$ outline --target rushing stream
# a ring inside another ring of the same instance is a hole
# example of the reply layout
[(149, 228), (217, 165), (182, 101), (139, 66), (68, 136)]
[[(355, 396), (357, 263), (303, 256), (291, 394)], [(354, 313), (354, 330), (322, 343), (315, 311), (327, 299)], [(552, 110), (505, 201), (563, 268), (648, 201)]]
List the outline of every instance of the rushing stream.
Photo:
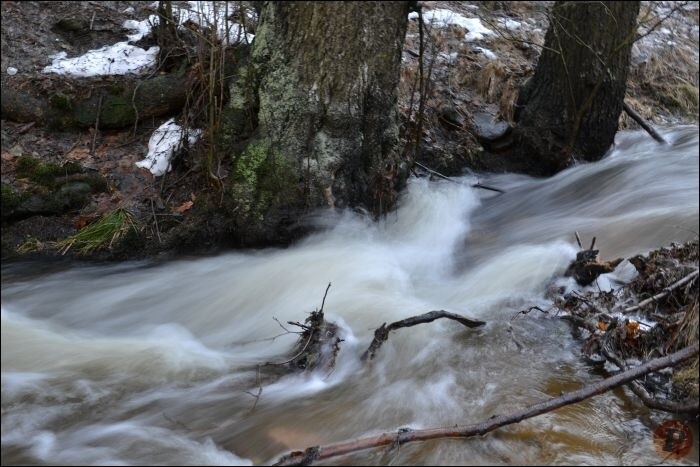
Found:
[[(561, 274), (577, 250), (572, 233), (578, 229), (586, 243), (596, 235), (603, 259), (629, 255), (694, 237), (698, 227), (698, 128), (685, 127), (665, 132), (674, 145), (662, 148), (644, 133), (621, 133), (611, 155), (599, 163), (577, 166), (546, 180), (514, 175), (492, 176), (481, 181), (508, 190), (502, 195), (468, 187), (474, 177), (464, 177), (465, 184), (413, 179), (398, 211), (376, 225), (350, 212), (322, 221), (329, 228), (291, 247), (168, 262), (61, 266), (48, 272), (44, 263), (2, 264), (2, 464), (198, 464), (229, 465), (270, 462), (283, 452), (403, 427), (432, 427), (477, 422), (579, 387), (604, 376), (580, 358), (580, 345), (564, 321), (537, 313), (511, 320), (516, 312), (532, 304), (546, 305), (545, 291), (553, 276)], [(671, 416), (646, 409), (626, 390), (620, 389), (473, 439), (435, 441), (367, 451), (337, 462), (383, 464), (651, 464), (663, 461), (653, 447), (651, 431)], [(342, 325), (344, 338), (335, 371), (265, 381), (255, 409), (256, 363), (285, 360), (297, 337), (293, 334), (270, 338), (284, 332), (276, 322), (299, 321), (320, 304), (327, 283), (333, 282), (324, 307), (328, 318)], [(378, 325), (439, 308), (488, 321), (485, 327), (469, 330), (448, 319), (394, 332), (369, 367), (358, 360)], [(681, 464), (698, 464), (697, 442)], [(620, 279), (634, 271), (625, 261), (616, 272)], [(600, 279), (601, 288), (614, 284), (615, 276)]]

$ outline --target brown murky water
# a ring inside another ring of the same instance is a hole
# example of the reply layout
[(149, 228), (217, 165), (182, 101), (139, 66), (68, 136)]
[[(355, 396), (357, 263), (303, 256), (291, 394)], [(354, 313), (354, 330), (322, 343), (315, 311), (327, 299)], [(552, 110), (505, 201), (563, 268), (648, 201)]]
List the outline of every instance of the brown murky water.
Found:
[[(550, 317), (533, 315), (511, 321), (513, 315), (528, 304), (543, 303), (546, 285), (575, 256), (574, 230), (588, 239), (596, 234), (604, 257), (627, 255), (693, 237), (698, 229), (698, 128), (668, 130), (673, 147), (659, 147), (642, 133), (621, 133), (617, 149), (603, 162), (575, 167), (546, 181), (511, 175), (494, 176), (487, 181), (508, 191), (500, 196), (452, 183), (413, 180), (398, 212), (376, 225), (350, 213), (323, 220), (330, 228), (289, 249), (241, 253), (156, 265), (139, 263), (99, 266), (72, 265), (46, 274), (40, 264), (2, 264), (2, 464), (266, 464), (285, 451), (403, 427), (432, 427), (475, 422), (543, 400), (603, 377), (601, 371), (584, 363), (566, 324)], [(662, 462), (652, 443), (652, 429), (671, 416), (646, 409), (624, 389), (620, 389), (472, 440), (446, 440), (371, 451), (338, 460), (337, 464), (652, 464)], [(274, 320), (299, 320), (319, 305), (327, 282), (333, 283), (325, 306), (328, 316), (343, 325), (345, 336), (336, 369), (329, 374), (294, 376), (264, 383), (259, 402), (253, 411), (256, 363), (278, 359), (291, 349), (295, 335), (268, 339), (282, 331)], [(435, 308), (459, 312), (488, 321), (485, 327), (469, 331), (452, 322), (439, 322), (395, 332), (370, 366), (364, 367), (358, 359), (378, 325)], [(604, 289), (632, 272), (623, 264), (616, 274), (598, 281)], [(698, 465), (697, 441), (688, 458), (664, 464)]]

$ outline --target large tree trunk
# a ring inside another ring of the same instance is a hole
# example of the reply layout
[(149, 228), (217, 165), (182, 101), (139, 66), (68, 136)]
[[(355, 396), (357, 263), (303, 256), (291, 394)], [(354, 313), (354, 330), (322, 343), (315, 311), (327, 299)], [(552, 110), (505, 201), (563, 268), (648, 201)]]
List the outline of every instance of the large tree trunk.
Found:
[(550, 175), (569, 166), (576, 160), (596, 161), (603, 156), (614, 141), (625, 93), (631, 47), (636, 35), (636, 22), (640, 2), (567, 2), (557, 1), (550, 11), (550, 25), (545, 38), (545, 45), (534, 75), (522, 89), (515, 115), (517, 125), (514, 132), (514, 161), (523, 171), (537, 175)]
[[(256, 196), (257, 204), (277, 198), (278, 204), (300, 208), (362, 206), (376, 212), (384, 211), (392, 205), (397, 186), (405, 177), (406, 168), (400, 167), (398, 156), (397, 90), (402, 51), (410, 2), (267, 2), (263, 4), (249, 67), (232, 85), (229, 115), (243, 115), (242, 105), (250, 105), (250, 96), (245, 97), (246, 80), (253, 93), (257, 129), (251, 142), (236, 155), (236, 172), (233, 179), (238, 183), (257, 186), (238, 187), (238, 193), (260, 192), (269, 174), (283, 172), (284, 199), (274, 196)], [(267, 206), (258, 206), (258, 212), (267, 212)], [(246, 171), (256, 176), (244, 178)], [(256, 170), (264, 165), (265, 171)]]

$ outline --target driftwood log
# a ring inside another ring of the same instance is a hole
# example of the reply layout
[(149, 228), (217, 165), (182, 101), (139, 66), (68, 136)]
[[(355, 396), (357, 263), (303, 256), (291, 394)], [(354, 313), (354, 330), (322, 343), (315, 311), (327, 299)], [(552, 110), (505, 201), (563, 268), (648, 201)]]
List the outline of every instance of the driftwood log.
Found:
[(184, 106), (187, 99), (187, 93), (192, 89), (193, 79), (185, 73), (172, 73), (140, 80), (129, 77), (114, 76), (107, 79), (81, 80), (72, 80), (62, 77), (54, 83), (49, 91), (34, 91), (35, 86), (31, 81), (24, 86), (13, 86), (11, 82), (1, 88), (1, 118), (19, 122), (33, 122), (37, 125), (46, 126), (56, 129), (86, 128), (94, 126), (99, 117), (100, 129), (112, 129), (128, 127), (143, 119), (170, 115), (180, 111)]
[(415, 430), (401, 429), (372, 436), (320, 446), (309, 447), (303, 451), (294, 451), (283, 456), (273, 465), (309, 465), (316, 461), (345, 455), (367, 449), (385, 446), (397, 446), (411, 442), (450, 438), (466, 438), (485, 434), (498, 428), (525, 420), (587, 399), (628, 383), (648, 374), (670, 366), (674, 366), (697, 355), (700, 347), (696, 344), (664, 357), (654, 359), (643, 364), (577, 390), (539, 403), (507, 415), (494, 416), (485, 421), (471, 425)]

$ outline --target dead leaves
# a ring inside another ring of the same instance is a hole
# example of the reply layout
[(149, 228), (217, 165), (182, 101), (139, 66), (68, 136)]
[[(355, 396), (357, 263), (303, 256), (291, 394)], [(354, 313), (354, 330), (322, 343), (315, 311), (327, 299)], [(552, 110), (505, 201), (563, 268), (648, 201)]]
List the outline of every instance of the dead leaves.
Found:
[(190, 199), (184, 202), (180, 205), (174, 208), (173, 212), (179, 213), (183, 213), (187, 211), (193, 207), (194, 203), (195, 200), (196, 202), (196, 195), (193, 193), (190, 194)]
[(182, 213), (192, 208), (193, 204), (194, 204), (193, 201), (189, 200), (183, 203), (179, 206), (173, 209), (173, 212)]

